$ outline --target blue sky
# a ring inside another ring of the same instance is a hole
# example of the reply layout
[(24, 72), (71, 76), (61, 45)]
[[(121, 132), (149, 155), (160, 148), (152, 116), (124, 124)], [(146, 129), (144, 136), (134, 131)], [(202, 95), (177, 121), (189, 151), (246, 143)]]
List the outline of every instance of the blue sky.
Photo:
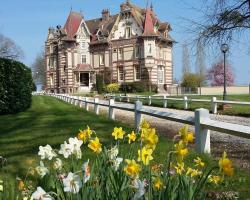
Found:
[[(36, 56), (41, 50), (47, 35), (48, 28), (59, 24), (63, 26), (69, 13), (71, 6), (74, 11), (78, 11), (82, 10), (85, 19), (95, 18), (100, 16), (103, 8), (110, 8), (111, 14), (118, 13), (120, 4), (126, 0), (10, 0), (6, 1), (2, 0), (0, 8), (0, 32), (14, 40), (23, 50), (25, 54), (23, 61), (26, 65), (30, 66), (34, 60)], [(201, 14), (190, 7), (201, 8), (203, 1), (191, 0), (152, 0), (156, 12), (159, 18), (163, 21), (168, 21), (172, 26), (173, 30), (171, 33), (172, 37), (178, 42), (174, 47), (174, 77), (180, 80), (182, 65), (182, 45), (185, 41), (189, 41), (190, 37), (186, 30), (187, 30), (187, 24), (185, 19), (191, 19), (198, 20)], [(236, 82), (241, 85), (250, 83), (250, 56), (249, 43), (249, 39), (245, 39), (241, 37), (238, 42), (230, 47), (229, 61), (233, 67), (236, 77)], [(208, 69), (211, 65), (211, 64), (220, 58), (220, 54), (214, 54), (213, 52), (218, 52), (219, 46), (215, 46), (213, 50), (208, 55), (206, 61)], [(142, 7), (146, 7), (147, 0), (132, 0), (132, 2)], [(195, 56), (190, 56), (192, 70), (195, 69)], [(249, 44), (247, 48), (245, 44)]]

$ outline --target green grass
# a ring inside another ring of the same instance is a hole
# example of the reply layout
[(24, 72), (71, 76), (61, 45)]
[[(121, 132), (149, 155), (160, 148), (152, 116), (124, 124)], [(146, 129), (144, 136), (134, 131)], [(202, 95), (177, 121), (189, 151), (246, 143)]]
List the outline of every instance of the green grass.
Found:
[[(232, 108), (229, 108), (223, 111), (222, 110), (218, 110), (219, 113), (225, 115), (237, 116), (250, 117), (250, 106), (238, 105), (232, 105)], [(211, 111), (211, 103), (201, 102), (188, 102), (188, 110), (192, 111), (198, 108), (205, 108)], [(228, 100), (233, 101), (237, 101), (250, 102), (250, 95), (245, 94), (247, 95), (228, 95), (227, 101)], [(183, 106), (183, 101), (168, 100), (167, 107), (170, 108), (178, 109), (183, 110), (184, 104)], [(188, 99), (207, 99), (211, 100), (213, 96), (217, 97), (218, 100), (222, 100), (222, 96), (217, 95), (201, 95), (203, 96), (197, 95), (192, 95), (188, 96)], [(163, 101), (161, 100), (152, 100), (152, 106), (161, 107), (163, 107)], [(168, 98), (183, 98), (183, 96), (172, 96)], [(148, 100), (142, 100), (143, 104), (148, 105)]]
[[(110, 145), (111, 141), (112, 141), (111, 136), (114, 126), (123, 126), (128, 133), (132, 130), (131, 126), (125, 124), (110, 120), (103, 116), (97, 116), (93, 113), (84, 111), (83, 109), (79, 108), (58, 100), (52, 97), (41, 96), (37, 96), (33, 98), (32, 107), (25, 112), (13, 115), (8, 115), (0, 116), (0, 155), (8, 159), (7, 165), (0, 169), (0, 177), (6, 175), (13, 180), (17, 176), (24, 177), (29, 166), (35, 166), (38, 162), (37, 154), (39, 145), (44, 145), (49, 144), (58, 149), (61, 143), (70, 137), (74, 137), (80, 128), (85, 128), (87, 124), (94, 130), (96, 131), (101, 141), (105, 145)], [(250, 196), (249, 186), (250, 184), (250, 176), (248, 172), (236, 169), (236, 176), (231, 179), (230, 184), (216, 188), (212, 187), (211, 190), (240, 191), (242, 198)], [(160, 137), (160, 141), (156, 149), (154, 156), (154, 162), (162, 162), (165, 160), (167, 153), (172, 147), (173, 143), (166, 138)], [(202, 155), (202, 158), (211, 166), (217, 163), (216, 161), (208, 155)], [(94, 155), (84, 146), (84, 161), (88, 158), (93, 158)], [(190, 157), (187, 161), (187, 163), (191, 163), (192, 161), (198, 154), (191, 150)], [(123, 145), (122, 148), (125, 153), (128, 149), (128, 145)]]

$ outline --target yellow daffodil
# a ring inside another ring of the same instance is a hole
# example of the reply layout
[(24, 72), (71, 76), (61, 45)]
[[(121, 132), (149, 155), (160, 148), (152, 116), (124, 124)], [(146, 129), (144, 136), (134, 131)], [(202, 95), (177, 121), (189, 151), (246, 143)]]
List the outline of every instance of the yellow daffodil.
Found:
[(21, 179), (18, 183), (18, 189), (21, 191), (24, 189), (25, 185), (23, 181)]
[(88, 147), (94, 151), (96, 153), (100, 153), (102, 150), (102, 146), (101, 148), (102, 144), (98, 141), (100, 140), (96, 137), (94, 140), (90, 140), (88, 146)]
[(90, 138), (92, 134), (92, 130), (88, 127), (90, 126), (87, 126), (87, 129), (83, 130), (79, 130), (81, 131), (79, 132), (77, 137), (78, 139), (83, 141), (85, 144), (87, 142), (88, 138)]
[(154, 150), (159, 139), (156, 133), (155, 129), (142, 129), (141, 137), (142, 141), (146, 143), (146, 147)]
[(144, 119), (143, 119), (140, 125), (140, 129), (149, 129), (150, 128), (150, 124)]
[(233, 169), (231, 160), (228, 159), (227, 156), (226, 152), (224, 152), (222, 157), (219, 161), (219, 166), (221, 171), (225, 174), (229, 176), (232, 176), (234, 172), (234, 167)]
[(135, 177), (140, 173), (141, 169), (139, 163), (138, 165), (134, 159), (132, 160), (130, 160), (126, 159), (125, 161), (127, 164), (124, 168), (125, 173), (130, 176), (133, 177)]
[(161, 170), (162, 165), (160, 164), (156, 164), (152, 166), (151, 169), (153, 173), (159, 173)]
[(187, 170), (186, 175), (191, 175), (189, 176), (194, 177), (201, 174), (201, 172), (199, 170), (195, 169), (193, 169), (189, 167)]
[(154, 181), (154, 185), (153, 185), (156, 190), (160, 190), (163, 186), (163, 183), (159, 177), (157, 177)]
[(212, 175), (211, 174), (208, 178), (208, 182), (216, 184), (216, 185), (220, 183), (222, 179), (221, 178), (220, 176)]
[(195, 166), (202, 167), (206, 166), (205, 165), (204, 161), (203, 163), (200, 157), (197, 157), (195, 160), (194, 158)]
[(130, 145), (130, 143), (135, 141), (136, 139), (136, 135), (133, 130), (130, 135), (129, 133), (127, 136), (129, 140), (128, 142)]
[(183, 171), (185, 171), (184, 167), (184, 163), (183, 162), (181, 163), (177, 163), (177, 166), (174, 167), (176, 171), (176, 173), (181, 174), (182, 174)]
[(188, 154), (188, 150), (184, 144), (182, 140), (180, 140), (178, 144), (175, 144), (175, 148), (177, 155), (177, 160), (178, 162), (182, 162), (184, 157)]
[(150, 160), (154, 160), (153, 159), (152, 155), (153, 151), (152, 149), (148, 149), (145, 147), (143, 147), (142, 150), (138, 150), (138, 154), (139, 158), (138, 156), (138, 161), (142, 161), (144, 165), (149, 165)]
[(123, 137), (125, 133), (122, 129), (122, 127), (119, 128), (115, 127), (113, 132), (112, 135), (115, 139), (115, 140), (122, 139), (123, 139)]
[(189, 127), (190, 126), (186, 125), (184, 127), (180, 129), (179, 134), (181, 138), (182, 141), (186, 144), (188, 144), (188, 142), (193, 142), (194, 140), (194, 136), (192, 132), (188, 132)]

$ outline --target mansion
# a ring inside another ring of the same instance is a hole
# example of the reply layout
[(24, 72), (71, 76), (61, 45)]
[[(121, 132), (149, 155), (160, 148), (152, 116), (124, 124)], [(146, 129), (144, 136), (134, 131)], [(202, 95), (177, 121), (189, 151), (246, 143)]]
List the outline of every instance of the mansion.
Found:
[(119, 83), (139, 81), (148, 81), (154, 84), (157, 84), (159, 89), (163, 88), (167, 85), (171, 85), (173, 81), (172, 49), (174, 41), (169, 34), (171, 27), (169, 23), (160, 21), (154, 11), (152, 6), (149, 8), (141, 8), (133, 4), (128, 0), (120, 5), (120, 12), (112, 16), (108, 10), (104, 9), (101, 14), (100, 18), (85, 20), (82, 14), (71, 11), (63, 28), (59, 25), (55, 28), (49, 28), (47, 39), (45, 43), (46, 73), (46, 91), (50, 92), (61, 93), (89, 92), (96, 81), (96, 75), (99, 74), (103, 75), (105, 83)]

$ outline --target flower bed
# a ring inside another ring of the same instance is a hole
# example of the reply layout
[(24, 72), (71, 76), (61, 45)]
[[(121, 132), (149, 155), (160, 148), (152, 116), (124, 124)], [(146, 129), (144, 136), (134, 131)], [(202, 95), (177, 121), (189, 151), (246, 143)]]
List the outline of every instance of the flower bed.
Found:
[[(190, 199), (205, 199), (206, 193), (204, 189), (207, 184), (220, 184), (226, 181), (227, 176), (232, 176), (234, 171), (232, 163), (227, 157), (226, 153), (224, 153), (217, 166), (209, 167), (202, 159), (198, 157), (194, 159), (193, 164), (189, 165), (185, 162), (189, 154), (188, 144), (194, 141), (193, 133), (188, 131), (188, 125), (179, 130), (179, 134), (174, 140), (175, 145), (173, 150), (166, 153), (166, 158), (160, 163), (154, 163), (154, 154), (159, 138), (155, 129), (150, 126), (144, 119), (139, 130), (126, 134), (121, 127), (119, 128), (115, 127), (112, 135), (114, 139), (109, 147), (103, 146), (96, 132), (88, 127), (84, 130), (80, 130), (76, 138), (70, 138), (62, 144), (58, 150), (54, 149), (49, 145), (39, 147), (40, 164), (34, 168), (30, 168), (26, 178), (22, 180), (18, 180), (18, 186), (16, 192), (19, 199), (82, 199)], [(90, 148), (96, 156), (92, 161), (84, 157), (84, 148)], [(0, 195), (4, 196), (8, 189), (5, 182), (0, 182)], [(122, 153), (122, 144), (129, 145), (129, 151)]]

